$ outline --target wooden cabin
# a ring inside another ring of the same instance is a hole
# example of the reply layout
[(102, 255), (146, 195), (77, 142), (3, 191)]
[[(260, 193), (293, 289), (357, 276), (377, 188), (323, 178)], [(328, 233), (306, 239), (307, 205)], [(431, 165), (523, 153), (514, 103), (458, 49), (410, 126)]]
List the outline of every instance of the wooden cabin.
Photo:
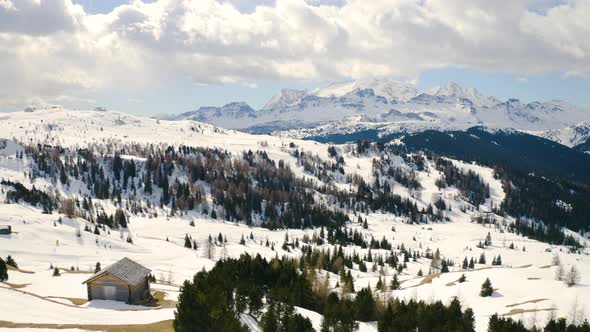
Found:
[(140, 304), (151, 298), (149, 281), (149, 277), (151, 270), (128, 258), (124, 258), (107, 267), (102, 269), (84, 282), (87, 286), (88, 300), (93, 300), (97, 299), (119, 301), (131, 304)]
[(10, 225), (0, 225), (0, 234), (8, 235), (12, 233), (12, 230)]

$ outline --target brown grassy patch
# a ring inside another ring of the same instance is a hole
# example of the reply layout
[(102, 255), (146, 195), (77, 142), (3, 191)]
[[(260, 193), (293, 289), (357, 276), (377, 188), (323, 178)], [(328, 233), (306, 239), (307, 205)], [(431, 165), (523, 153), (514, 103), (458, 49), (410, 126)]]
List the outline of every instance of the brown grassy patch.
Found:
[(157, 322), (150, 324), (122, 325), (95, 325), (73, 324), (47, 324), (25, 323), (16, 323), (5, 321), (0, 321), (0, 327), (7, 328), (27, 328), (31, 329), (33, 328), (56, 329), (79, 329), (96, 331), (119, 332), (169, 332), (173, 331), (172, 320), (166, 320), (164, 321)]
[(555, 265), (544, 265), (546, 266), (541, 266), (540, 269), (546, 269), (551, 267)]
[(441, 273), (432, 273), (428, 275), (418, 284), (418, 286), (426, 284), (428, 284), (432, 283), (432, 280), (440, 276)]
[(527, 280), (539, 280), (542, 278), (534, 277), (528, 277)]
[(466, 272), (473, 271), (479, 271), (483, 270), (492, 269), (492, 267), (490, 266), (486, 267), (482, 267), (469, 270), (465, 270)]
[(506, 306), (507, 307), (513, 307), (522, 305), (530, 303), (538, 303), (543, 301), (550, 300), (546, 298), (539, 298), (541, 299), (536, 299), (523, 302), (511, 304)]
[(543, 309), (513, 309), (511, 310), (507, 313), (500, 315), (503, 316), (511, 316), (525, 313), (534, 312), (553, 311), (558, 310), (554, 308), (545, 308)]
[(527, 268), (532, 267), (532, 264), (528, 264), (526, 265), (521, 266), (519, 267), (515, 267), (518, 268)]
[(46, 297), (33, 293), (23, 290), (16, 288), (1, 287), (3, 288), (11, 290), (15, 292), (17, 292), (35, 297), (39, 299), (55, 303), (61, 305), (73, 307), (77, 307), (76, 306), (61, 302), (53, 300), (49, 297)]
[[(83, 304), (87, 302), (87, 299), (50, 296), (43, 296), (23, 290), (5, 287), (1, 287), (7, 289), (24, 294), (30, 295), (40, 299), (61, 305), (77, 308), (79, 308), (78, 306)], [(165, 308), (174, 308), (176, 305), (176, 301), (164, 300), (164, 298), (161, 294), (162, 304), (153, 306)], [(129, 311), (152, 310), (160, 310), (158, 309), (147, 309), (138, 305), (137, 308), (131, 309), (114, 309), (120, 311)], [(69, 304), (62, 302), (54, 300), (54, 299), (60, 299), (64, 299), (68, 300), (74, 304)]]
[(13, 289), (18, 289), (23, 288), (29, 285), (30, 285), (30, 283), (24, 284), (17, 284), (6, 282), (4, 282), (2, 283), (8, 286)]
[(433, 273), (429, 274), (422, 279), (421, 282), (416, 285), (410, 286), (402, 289), (413, 288), (418, 287), (423, 285), (432, 283), (432, 280), (437, 277), (440, 276), (441, 273)]
[(461, 278), (460, 276), (458, 279), (452, 282), (447, 283), (446, 286), (453, 286), (457, 284)]
[(8, 270), (15, 271), (22, 273), (30, 274), (34, 274), (35, 272), (30, 271), (22, 270), (13, 266), (6, 264)]
[(79, 306), (83, 305), (89, 301), (87, 299), (79, 298), (60, 297), (56, 296), (48, 296), (45, 298), (50, 299), (63, 299), (68, 300), (73, 304), (77, 306)]

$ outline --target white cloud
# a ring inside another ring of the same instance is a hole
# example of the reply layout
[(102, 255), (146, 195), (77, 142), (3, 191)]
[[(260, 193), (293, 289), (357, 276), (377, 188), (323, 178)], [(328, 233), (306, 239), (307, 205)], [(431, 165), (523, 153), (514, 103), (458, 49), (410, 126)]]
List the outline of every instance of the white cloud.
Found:
[(106, 15), (90, 15), (69, 0), (0, 0), (0, 107), (7, 106), (9, 100), (29, 100), (34, 96), (46, 100), (55, 100), (60, 96), (84, 95), (105, 88), (138, 89), (154, 82), (189, 77), (198, 83), (209, 84), (249, 83), (261, 79), (328, 80), (355, 77), (389, 75), (416, 78), (423, 70), (452, 66), (525, 75), (548, 72), (585, 76), (590, 75), (590, 0), (575, 0), (538, 11), (531, 8), (533, 0), (494, 1), (484, 0), (364, 0), (333, 1), (337, 6), (317, 6), (318, 2), (299, 0), (275, 0), (246, 12), (238, 10), (230, 1), (206, 0), (161, 0), (148, 4), (137, 1), (118, 7)]

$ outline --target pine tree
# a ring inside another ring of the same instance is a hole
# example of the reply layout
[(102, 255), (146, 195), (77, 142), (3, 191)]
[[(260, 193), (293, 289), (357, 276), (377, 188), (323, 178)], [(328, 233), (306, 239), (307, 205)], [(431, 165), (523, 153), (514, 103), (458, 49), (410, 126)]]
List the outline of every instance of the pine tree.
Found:
[(482, 285), (480, 293), (481, 298), (482, 297), (488, 297), (492, 295), (494, 291), (490, 280), (491, 279), (487, 278), (486, 279)]
[(13, 267), (18, 269), (18, 266), (16, 262), (11, 255), (8, 255), (6, 259), (6, 264)]
[(60, 181), (64, 186), (67, 183), (68, 177), (64, 167), (62, 163), (60, 171)]
[(367, 268), (365, 262), (361, 260), (359, 263), (359, 271), (363, 272), (367, 272)]
[(192, 248), (192, 243), (190, 238), (187, 233), (186, 235), (185, 233), (184, 246), (186, 248), (190, 248), (188, 249)]
[(3, 259), (1, 257), (0, 260), (0, 282), (2, 282), (8, 280), (7, 266)]
[(474, 332), (475, 330), (475, 318), (473, 310), (471, 308), (467, 308), (463, 313), (462, 317), (462, 321), (463, 331), (466, 332)]
[(56, 277), (60, 276), (61, 275), (59, 271), (58, 267), (55, 267), (53, 272), (53, 276)]
[(127, 228), (127, 219), (125, 214), (123, 210), (119, 208), (119, 209), (116, 210), (114, 218), (115, 225), (118, 225), (122, 227), (123, 228)]
[(431, 261), (431, 267), (433, 270), (437, 270), (440, 268), (441, 262), (440, 252), (438, 248), (437, 248), (433, 257)]
[(580, 275), (576, 267), (572, 266), (565, 276), (564, 280), (565, 284), (569, 287), (571, 287), (579, 283), (580, 279)]
[(383, 291), (384, 287), (383, 282), (381, 276), (379, 276), (378, 281), (376, 285), (376, 289), (380, 291)]
[(375, 301), (373, 297), (372, 292), (370, 288), (362, 288), (357, 294), (354, 301), (355, 307), (355, 319), (364, 322), (372, 321), (376, 320), (377, 314), (375, 311)]
[(555, 279), (559, 281), (562, 281), (564, 276), (564, 270), (563, 266), (560, 261), (560, 263), (557, 266), (557, 268), (555, 274)]
[(551, 263), (553, 266), (557, 266), (561, 264), (561, 261), (558, 253), (557, 252), (553, 255)]
[(465, 270), (467, 269), (469, 265), (468, 266), (468, 262), (467, 257), (465, 257), (462, 264), (462, 269)]
[(392, 280), (390, 284), (390, 289), (393, 290), (398, 290), (400, 287), (400, 283), (397, 277), (397, 274), (394, 274)]
[(242, 235), (239, 243), (240, 245), (244, 245), (246, 244), (245, 239), (243, 234)]
[(490, 246), (492, 245), (492, 241), (490, 232), (488, 232), (486, 237), (485, 240), (484, 245), (486, 246)]
[(469, 262), (469, 269), (474, 269), (475, 267), (475, 262), (473, 258), (472, 256)]
[(97, 262), (95, 266), (94, 273), (98, 273), (101, 269), (101, 265), (100, 262)]
[(478, 263), (479, 264), (486, 264), (486, 258), (484, 253), (481, 253)]
[(465, 274), (462, 274), (458, 280), (459, 283), (462, 283), (466, 281), (466, 278)]
[(212, 237), (210, 235), (207, 241), (205, 251), (206, 249), (206, 255), (208, 259), (213, 259), (213, 257), (215, 254), (215, 249), (213, 243)]
[(151, 195), (152, 193), (152, 180), (151, 169), (149, 168), (147, 168), (146, 173), (144, 177), (144, 191), (147, 195)]

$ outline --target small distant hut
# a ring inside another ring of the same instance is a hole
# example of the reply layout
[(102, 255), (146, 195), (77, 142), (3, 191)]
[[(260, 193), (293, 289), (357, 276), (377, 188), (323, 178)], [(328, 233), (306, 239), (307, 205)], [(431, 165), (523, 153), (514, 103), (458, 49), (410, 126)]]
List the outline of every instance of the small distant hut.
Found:
[(84, 282), (87, 286), (88, 296), (88, 300), (93, 300), (97, 299), (119, 301), (131, 304), (140, 304), (151, 298), (149, 281), (149, 277), (151, 270), (128, 258), (123, 258), (115, 263), (102, 269)]
[(12, 230), (10, 225), (0, 225), (0, 234), (8, 235), (12, 233)]

